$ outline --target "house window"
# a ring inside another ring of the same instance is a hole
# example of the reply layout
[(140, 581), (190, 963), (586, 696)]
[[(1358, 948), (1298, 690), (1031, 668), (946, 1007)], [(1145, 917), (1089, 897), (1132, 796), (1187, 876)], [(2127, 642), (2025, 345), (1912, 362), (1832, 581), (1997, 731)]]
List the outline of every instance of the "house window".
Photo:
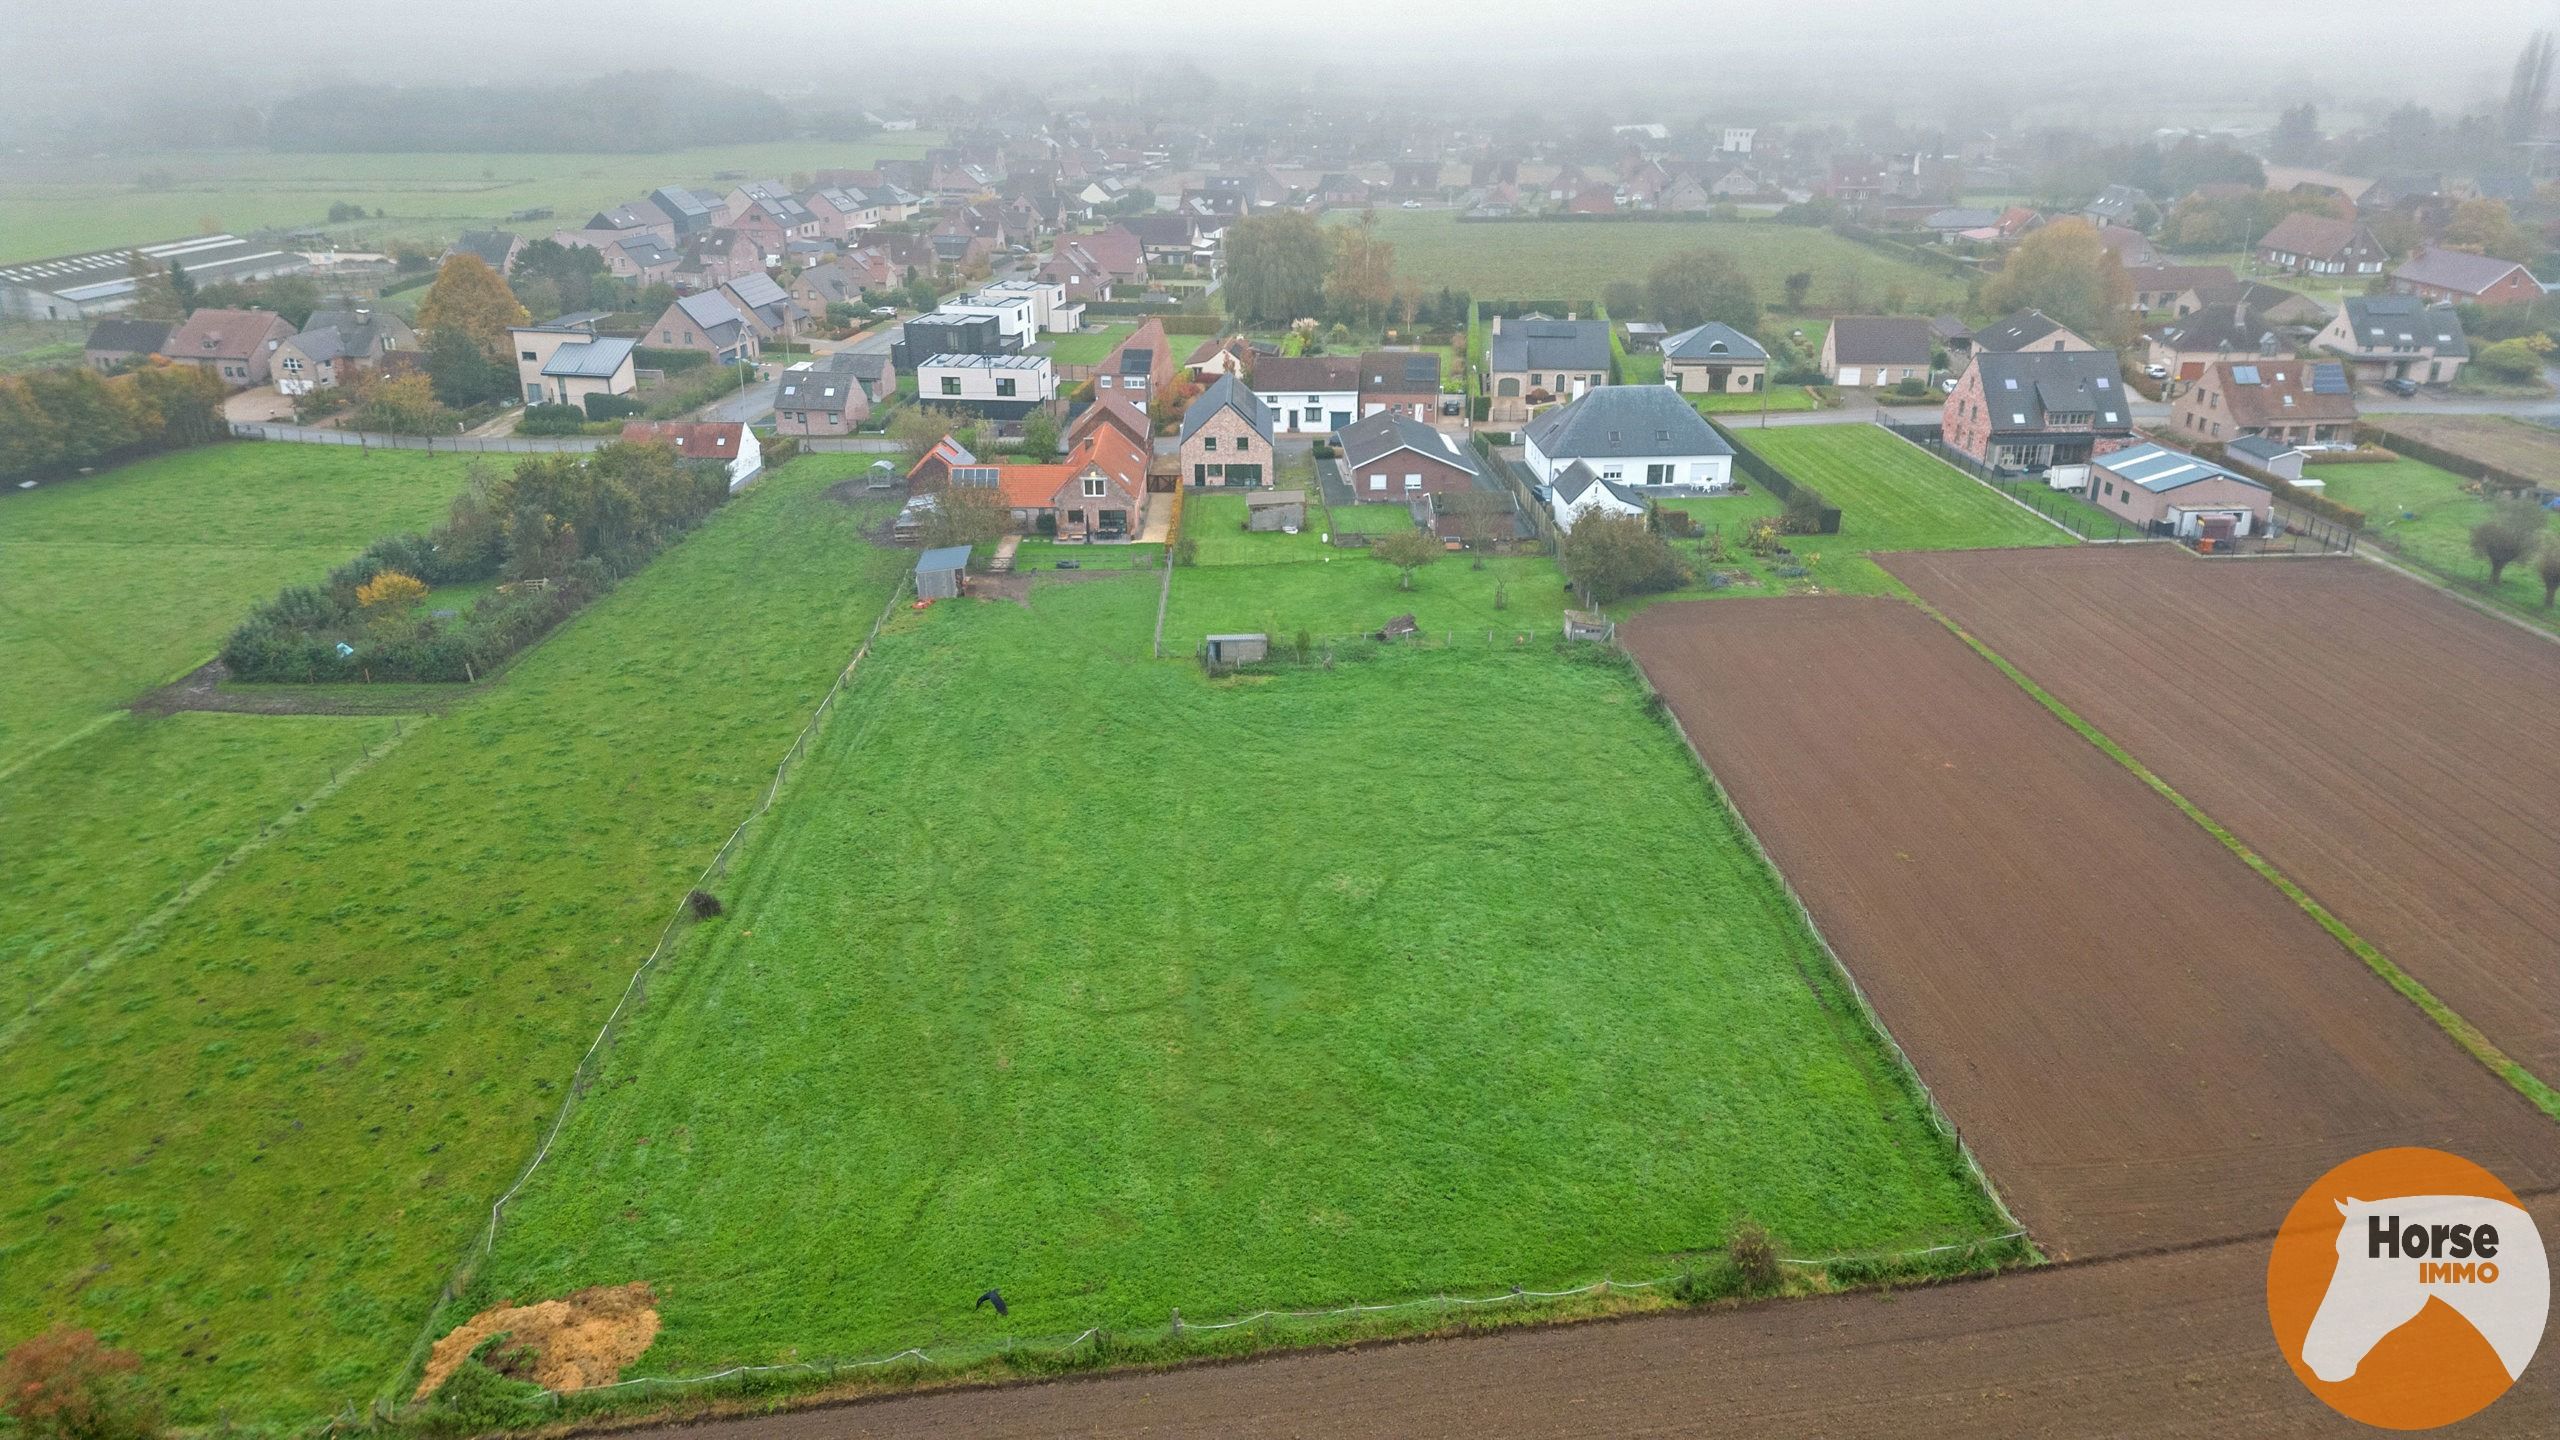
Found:
[[(1239, 454), (1246, 452), (1249, 448), (1249, 437), (1237, 437), (1234, 441), (1232, 449)], [(1215, 444), (1213, 437), (1211, 443), (1213, 449)]]
[(1008, 377), (996, 379), (996, 392), (999, 397), (1014, 397), (1017, 392), (1017, 383), (1014, 379)]
[(1218, 447), (1218, 438), (1213, 435), (1203, 436), (1203, 450), (1214, 452)]
[(530, 362), (538, 359), (536, 352), (530, 351), (520, 351), (520, 360)]
[(1101, 476), (1086, 476), (1082, 483), (1082, 494), (1088, 498), (1099, 498), (1105, 494), (1105, 482)]
[(1084, 519), (1084, 512), (1080, 509), (1072, 509), (1067, 512), (1067, 519), (1070, 524), (1082, 524)]
[(1655, 485), (1671, 483), (1675, 479), (1676, 466), (1667, 464), (1648, 464), (1646, 472), (1646, 484)]
[(949, 396), (956, 396), (961, 394), (962, 388), (960, 379), (955, 376), (946, 376), (941, 379), (941, 394)]
[(1302, 416), (1303, 422), (1310, 425), (1319, 424), (1322, 418), (1322, 410), (1320, 405), (1310, 405), (1303, 409)]
[(1386, 476), (1382, 474), (1371, 474), (1369, 478), (1369, 487), (1372, 492), (1383, 492), (1386, 488)]
[(303, 368), (300, 358), (295, 356), (286, 356), (282, 362), (282, 367), (290, 373), (298, 375)]
[(1417, 473), (1406, 473), (1403, 478), (1403, 487), (1407, 492), (1417, 491), (1422, 488), (1423, 480), (1421, 475)]
[(1530, 385), (1534, 388), (1544, 388), (1544, 373), (1532, 373), (1529, 378)]

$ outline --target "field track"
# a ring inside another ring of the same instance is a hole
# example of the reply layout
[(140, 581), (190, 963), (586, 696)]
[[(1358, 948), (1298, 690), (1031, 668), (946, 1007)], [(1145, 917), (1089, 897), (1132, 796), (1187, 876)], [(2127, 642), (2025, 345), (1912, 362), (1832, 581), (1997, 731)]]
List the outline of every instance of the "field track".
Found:
[(2030, 554), (1896, 555), (1889, 569), (2197, 804), (2546, 1082), (2560, 1080), (2560, 743), (2560, 647), (2375, 566), (2338, 561), (2210, 563), (2159, 547)]
[(2522, 1192), (2560, 1181), (2560, 1132), (2224, 847), (1917, 608), (1894, 601), (1834, 597), (1659, 605), (1624, 625), (1631, 648), (2030, 1232), (2056, 1257), (2091, 1257), (2269, 1233), (2304, 1184), (2351, 1155), (2386, 1145), (2429, 1144), (2474, 1157)]
[[(2264, 1244), (2243, 1240), (2172, 1253), (2046, 1269), (1889, 1295), (1855, 1294), (1713, 1311), (1280, 1356), (1243, 1363), (921, 1395), (683, 1427), (679, 1440), (872, 1440), (964, 1434), (978, 1437), (1109, 1436), (1475, 1437), (1480, 1435), (1957, 1436), (2374, 1436), (2315, 1402), (2276, 1356), (2263, 1302)], [(2440, 1434), (2476, 1437), (2560, 1434), (2560, 1327), (2554, 1327), (2518, 1386), (2485, 1412)], [(2560, 1199), (2528, 1200), (2550, 1244), (2560, 1245)]]

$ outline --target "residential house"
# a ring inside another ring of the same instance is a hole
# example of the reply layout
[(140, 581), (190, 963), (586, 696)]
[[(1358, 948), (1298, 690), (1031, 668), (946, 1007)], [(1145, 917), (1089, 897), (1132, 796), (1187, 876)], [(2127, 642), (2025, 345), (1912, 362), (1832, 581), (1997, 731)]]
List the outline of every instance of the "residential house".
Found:
[(2091, 352), (2100, 348), (2038, 310), (2030, 308), (2016, 313), (1997, 323), (1974, 333), (1971, 348), (1976, 357), (1983, 353), (2015, 353), (2027, 351), (2072, 352)]
[(1111, 427), (1101, 425), (1071, 444), (1061, 464), (964, 466), (952, 470), (952, 484), (996, 486), (1019, 527), (1071, 542), (1112, 543), (1134, 540), (1142, 531), (1151, 450)]
[(1071, 421), (1063, 437), (1064, 443), (1071, 448), (1094, 429), (1106, 426), (1117, 428), (1127, 438), (1143, 447), (1151, 446), (1154, 428), (1142, 402), (1115, 391), (1100, 394)]
[(1085, 304), (1069, 299), (1063, 286), (1028, 278), (1016, 278), (992, 283), (981, 288), (972, 299), (984, 302), (1005, 302), (1019, 300), (1028, 304), (1035, 329), (1040, 334), (1071, 334), (1081, 328)]
[(1980, 352), (1942, 406), (1942, 434), (1947, 446), (1997, 470), (2044, 474), (2053, 489), (2082, 489), (2087, 484), (2089, 463), (2095, 455), (2133, 443), (2132, 397), (2123, 384), (2114, 352), (2034, 350), (2008, 353)]
[(2265, 533), (2272, 514), (2272, 495), (2267, 485), (2197, 457), (2150, 442), (2109, 452), (2093, 460), (2088, 499), (2097, 506), (2149, 532), (2218, 540)]
[(1273, 482), (1275, 433), (1270, 415), (1261, 398), (1239, 378), (1230, 374), (1215, 381), (1185, 408), (1179, 431), (1178, 450), (1181, 473), (1191, 485), (1268, 486)]
[(2232, 361), (2212, 364), (2177, 398), (2172, 423), (2183, 433), (2209, 442), (2255, 435), (2293, 445), (2352, 445), (2358, 412), (2344, 363), (2313, 361)]
[(2145, 332), (2145, 364), (2165, 371), (2170, 382), (2181, 385), (2193, 382), (2212, 363), (2233, 359), (2290, 359), (2296, 354), (2296, 328), (2276, 324), (2237, 301), (2229, 306), (2198, 310), (2151, 327)]
[(788, 291), (790, 299), (810, 316), (823, 316), (831, 304), (860, 305), (864, 286), (852, 271), (839, 263), (827, 262), (804, 268), (794, 279)]
[(2124, 267), (2132, 288), (2131, 309), (2141, 312), (2169, 309), (2173, 315), (2186, 313), (2176, 308), (2183, 293), (2193, 289), (2230, 286), (2240, 283), (2236, 274), (2229, 266), (2153, 265), (2128, 265)]
[(1014, 354), (940, 354), (928, 357), (917, 365), (918, 397), (922, 403), (991, 419), (1015, 420), (1048, 403), (1055, 395), (1055, 377), (1049, 357)]
[(646, 343), (658, 349), (694, 350), (711, 355), (717, 364), (750, 363), (761, 354), (760, 333), (726, 294), (716, 290), (679, 296), (645, 333)]
[(1051, 253), (1037, 272), (1037, 278), (1063, 287), (1070, 299), (1082, 301), (1108, 300), (1115, 284), (1143, 284), (1148, 273), (1139, 238), (1125, 227), (1117, 225), (1087, 234), (1058, 236)]
[(1479, 488), (1481, 463), (1464, 437), (1437, 429), (1400, 412), (1386, 411), (1345, 425), (1335, 431), (1345, 482), (1362, 502), (1406, 501), (1429, 495), (1465, 493)]
[(1008, 344), (1001, 327), (1001, 318), (995, 314), (936, 311), (907, 320), (891, 350), (902, 370), (915, 371), (925, 359), (938, 355), (992, 355), (1016, 353), (1018, 347)]
[(1185, 366), (1196, 379), (1206, 381), (1222, 375), (1248, 375), (1255, 357), (1253, 343), (1241, 335), (1207, 338), (1194, 350)]
[(738, 422), (627, 422), (618, 438), (627, 443), (666, 443), (683, 459), (716, 461), (722, 464), (729, 492), (735, 493), (753, 480), (761, 470), (761, 445), (752, 428)]
[(1216, 249), (1210, 237), (1218, 233), (1218, 223), (1172, 212), (1128, 217), (1118, 225), (1137, 238), (1143, 259), (1151, 267), (1161, 266), (1176, 269), (1198, 266), (1206, 269)]
[(2468, 303), (2489, 306), (2532, 303), (2541, 299), (2545, 289), (2524, 265), (2490, 256), (2439, 247), (2422, 247), (2390, 272), (2389, 287), (2395, 293), (2448, 304)]
[(277, 391), (292, 396), (343, 384), (358, 368), (379, 366), (393, 353), (417, 351), (417, 336), (411, 326), (396, 313), (367, 306), (313, 311), (302, 330), (284, 340), (274, 353), (271, 370)]
[(894, 363), (888, 354), (840, 351), (791, 366), (779, 376), (775, 404), (775, 425), (778, 433), (797, 436), (841, 436), (859, 427), (896, 387)]
[(846, 186), (819, 186), (797, 198), (818, 226), (820, 237), (842, 242), (878, 227), (883, 223), (883, 205), (866, 191)]
[(1668, 337), (1662, 343), (1664, 383), (1684, 394), (1757, 393), (1766, 389), (1769, 356), (1765, 349), (1748, 336), (1720, 322), (1708, 322)]
[(2293, 291), (2255, 281), (2232, 282), (2193, 286), (2182, 292), (2169, 304), (2172, 314), (2181, 316), (2205, 310), (2229, 310), (2235, 305), (2243, 307), (2266, 323), (2289, 327), (2319, 328), (2330, 318), (2328, 310), (2318, 302)]
[(2101, 248), (2106, 253), (2114, 255), (2119, 263), (2129, 269), (2161, 264), (2159, 255), (2150, 238), (2141, 231), (2119, 225), (2102, 225), (2099, 229)]
[(1360, 369), (1357, 356), (1275, 356), (1256, 359), (1251, 374), (1252, 387), (1272, 413), (1276, 431), (1286, 434), (1327, 434), (1349, 426), (1359, 414)]
[(1698, 489), (1718, 489), (1730, 484), (1734, 453), (1731, 445), (1685, 400), (1665, 386), (1603, 386), (1535, 418), (1523, 434), (1523, 454), (1529, 470), (1549, 492), (1561, 528), (1571, 529), (1570, 511), (1600, 497), (1583, 493), (1571, 507), (1553, 497), (1558, 482), (1572, 466), (1583, 465), (1599, 481), (1649, 493), (1693, 493)]
[(174, 363), (193, 365), (209, 371), (235, 389), (265, 384), (271, 377), (273, 356), (296, 328), (279, 316), (267, 311), (203, 308), (192, 313), (168, 338), (161, 353)]
[(1441, 357), (1438, 351), (1398, 350), (1370, 350), (1358, 359), (1359, 413), (1363, 418), (1391, 410), (1426, 422), (1436, 416), (1441, 400)]
[(948, 434), (922, 454), (907, 473), (906, 479), (912, 490), (929, 493), (957, 482), (958, 475), (964, 470), (977, 467), (979, 463), (975, 456)]
[(94, 370), (105, 373), (121, 369), (163, 351), (174, 327), (172, 322), (111, 317), (99, 320), (88, 335), (84, 349), (84, 363)]
[(635, 342), (625, 338), (597, 337), (589, 328), (553, 325), (513, 327), (509, 332), (518, 363), (520, 391), (527, 405), (554, 403), (584, 406), (591, 395), (629, 396), (636, 387)]
[(643, 287), (661, 283), (672, 283), (681, 258), (680, 253), (654, 235), (642, 234), (615, 240), (599, 248), (610, 274)]
[(1631, 517), (1643, 516), (1651, 503), (1640, 487), (1621, 480), (1604, 480), (1589, 462), (1577, 460), (1559, 469), (1552, 480), (1543, 486), (1553, 520), (1560, 531), (1570, 532), (1580, 519), (1595, 512)]
[(2110, 183), (2079, 211), (2080, 216), (2098, 227), (2116, 226), (2141, 231), (2149, 229), (2159, 218), (2159, 207), (2145, 191), (2137, 187)]
[(680, 255), (669, 282), (688, 293), (712, 290), (739, 276), (764, 273), (768, 263), (758, 244), (746, 234), (726, 227), (700, 231), (686, 237), (679, 245)]
[(1096, 393), (1117, 389), (1120, 393), (1144, 397), (1170, 384), (1176, 369), (1171, 346), (1161, 320), (1150, 316), (1108, 353), (1093, 377)]
[(444, 253), (443, 258), (449, 259), (456, 255), (469, 254), (481, 260), (499, 275), (506, 276), (527, 242), (520, 234), (504, 230), (465, 230)]
[(1533, 315), (1514, 319), (1492, 317), (1487, 344), (1487, 366), (1490, 402), (1487, 417), (1495, 424), (1524, 424), (1536, 410), (1562, 399), (1572, 399), (1609, 382), (1612, 364), (1607, 321), (1549, 318)]
[(2309, 212), (2287, 214), (2255, 246), (2260, 263), (2272, 269), (2292, 273), (2327, 276), (2367, 276), (2383, 274), (2389, 256), (2364, 223)]
[(665, 219), (671, 231), (665, 238), (671, 243), (687, 235), (712, 228), (720, 222), (720, 206), (700, 194), (682, 187), (666, 186), (650, 191), (645, 203)]
[(1932, 368), (1933, 353), (1930, 321), (1916, 317), (1851, 317), (1834, 319), (1825, 337), (1819, 360), (1820, 369), (1832, 384), (1853, 388), (1889, 386), (1908, 379), (1927, 380)]
[(2354, 380), (2374, 384), (2403, 379), (2423, 384), (2449, 384), (2472, 355), (2459, 314), (2451, 304), (2432, 303), (2412, 293), (2347, 297), (2338, 315), (2315, 336), (2315, 348), (2340, 360)]
[(769, 275), (760, 270), (732, 277), (718, 289), (748, 321), (762, 340), (786, 339), (796, 335), (808, 316)]

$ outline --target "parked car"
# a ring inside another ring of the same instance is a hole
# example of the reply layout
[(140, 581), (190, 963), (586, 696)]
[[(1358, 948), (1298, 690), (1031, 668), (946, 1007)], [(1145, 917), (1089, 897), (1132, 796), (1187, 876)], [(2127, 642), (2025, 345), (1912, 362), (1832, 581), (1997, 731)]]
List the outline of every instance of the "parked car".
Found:
[(2384, 382), (2384, 388), (2392, 394), (2403, 398), (2415, 396), (2420, 388), (2417, 381), (2405, 377), (2397, 377)]
[(2157, 364), (2145, 366), (2144, 373), (2147, 377), (2154, 380), (2167, 380), (2171, 374), (2167, 367)]
[(884, 317), (894, 317), (897, 313), (896, 306), (874, 306), (870, 312), (873, 316)]
[(1419, 210), (1423, 208), (1422, 204), (1419, 200), (1411, 199), (1402, 202), (1402, 208), (1408, 210)]

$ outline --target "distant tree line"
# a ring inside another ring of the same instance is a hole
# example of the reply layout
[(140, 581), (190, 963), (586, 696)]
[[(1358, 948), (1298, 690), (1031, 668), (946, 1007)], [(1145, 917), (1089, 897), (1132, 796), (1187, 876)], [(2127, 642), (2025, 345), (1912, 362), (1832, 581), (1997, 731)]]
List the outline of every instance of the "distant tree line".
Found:
[(217, 377), (198, 366), (154, 362), (110, 378), (82, 368), (65, 367), (0, 378), (0, 482), (42, 477), (118, 463), (154, 452), (205, 443), (226, 434), (220, 408), (227, 389)]
[(266, 143), (277, 151), (432, 152), (652, 152), (694, 146), (768, 139), (791, 132), (790, 117), (778, 100), (756, 89), (673, 73), (623, 73), (554, 89), (526, 86), (434, 86), (336, 85), (302, 92), (282, 100), (278, 110), (326, 116), (326, 125), (269, 129)]

